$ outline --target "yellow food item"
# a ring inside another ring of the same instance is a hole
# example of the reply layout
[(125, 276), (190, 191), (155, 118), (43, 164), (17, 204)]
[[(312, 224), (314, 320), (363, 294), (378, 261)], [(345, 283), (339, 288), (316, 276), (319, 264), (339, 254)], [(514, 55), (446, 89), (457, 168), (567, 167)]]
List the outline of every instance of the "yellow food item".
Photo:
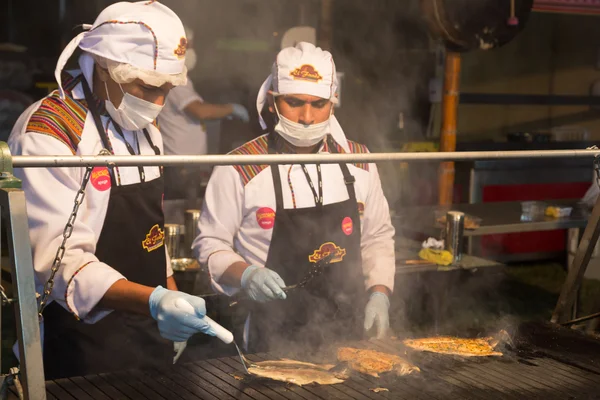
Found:
[(502, 353), (494, 350), (499, 341), (491, 337), (470, 339), (444, 336), (439, 337), (435, 337), (416, 339), (409, 339), (402, 341), (405, 345), (416, 350), (445, 354), (457, 355), (466, 357), (481, 356), (502, 356)]
[(429, 248), (420, 250), (418, 254), (420, 258), (429, 261), (438, 265), (449, 266), (452, 262), (452, 255), (449, 251), (445, 250), (437, 250)]
[(331, 365), (322, 365), (309, 363), (286, 359), (281, 360), (257, 362), (248, 368), (248, 372), (253, 375), (264, 378), (295, 384), (301, 386), (315, 383), (322, 385), (330, 385), (342, 383), (345, 381), (329, 370), (335, 366)]
[(395, 371), (398, 376), (408, 375), (414, 372), (419, 372), (420, 369), (402, 358), (398, 356), (372, 350), (368, 350), (345, 347), (340, 347), (337, 352), (338, 360), (342, 362), (347, 362), (352, 369), (358, 372), (378, 378), (380, 373)]

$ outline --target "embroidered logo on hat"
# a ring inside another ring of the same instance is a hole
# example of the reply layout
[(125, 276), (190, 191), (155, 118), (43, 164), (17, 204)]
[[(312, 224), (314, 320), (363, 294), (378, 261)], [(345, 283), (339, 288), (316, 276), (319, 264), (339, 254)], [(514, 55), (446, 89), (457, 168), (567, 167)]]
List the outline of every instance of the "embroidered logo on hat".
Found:
[(311, 82), (316, 83), (323, 79), (323, 78), (315, 68), (313, 65), (305, 64), (298, 68), (297, 68), (290, 72), (290, 76), (291, 76), (296, 80), (302, 80)]
[(310, 263), (315, 263), (322, 259), (327, 257), (331, 254), (335, 254), (334, 255), (329, 263), (334, 263), (341, 262), (346, 254), (346, 249), (339, 247), (335, 243), (331, 242), (327, 242), (322, 244), (319, 248), (312, 253), (314, 254), (307, 256)]
[(143, 248), (150, 252), (159, 248), (164, 245), (164, 230), (162, 230), (158, 224), (155, 224), (150, 230), (145, 239), (142, 243)]
[(179, 59), (184, 58), (187, 50), (187, 39), (183, 37), (182, 37), (178, 46), (174, 51), (174, 53)]

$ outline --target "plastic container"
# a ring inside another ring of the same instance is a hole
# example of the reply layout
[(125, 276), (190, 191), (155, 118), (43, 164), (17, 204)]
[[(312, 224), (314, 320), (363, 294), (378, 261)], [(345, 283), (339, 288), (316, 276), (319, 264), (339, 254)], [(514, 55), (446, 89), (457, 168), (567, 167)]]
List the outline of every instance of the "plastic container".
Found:
[(537, 201), (526, 201), (521, 203), (521, 216), (520, 220), (526, 222), (534, 221), (539, 220), (543, 220), (545, 211), (547, 205), (545, 203)]

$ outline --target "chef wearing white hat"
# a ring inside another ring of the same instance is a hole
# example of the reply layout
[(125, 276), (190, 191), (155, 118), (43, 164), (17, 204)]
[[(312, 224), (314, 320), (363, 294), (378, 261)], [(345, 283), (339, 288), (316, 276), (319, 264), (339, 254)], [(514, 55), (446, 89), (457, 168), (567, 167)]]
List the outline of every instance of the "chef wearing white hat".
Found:
[[(245, 342), (255, 351), (289, 340), (316, 348), (330, 337), (356, 337), (375, 325), (377, 337), (383, 337), (389, 329), (389, 298), (394, 286), (394, 231), (376, 167), (372, 164), (290, 164), (273, 167), (262, 165), (216, 167), (208, 185), (199, 225), (200, 233), (193, 245), (201, 263), (208, 264), (215, 289), (231, 296), (241, 289), (253, 300), (244, 332)], [(364, 153), (368, 151), (364, 145), (347, 140), (333, 113), (337, 87), (336, 70), (331, 54), (308, 43), (302, 42), (279, 52), (272, 73), (262, 86), (256, 103), (259, 115), (267, 103), (274, 120), (274, 125), (268, 133), (234, 150), (231, 154), (304, 153)], [(316, 262), (330, 255), (330, 264), (303, 288), (285, 292), (283, 287), (297, 285)]]
[[(215, 334), (203, 319), (206, 312), (204, 301), (200, 298), (177, 291), (164, 243), (164, 220), (162, 206), (164, 180), (159, 167), (95, 167), (86, 186), (85, 167), (16, 169), (15, 175), (22, 180), (27, 203), (37, 290), (40, 294), (51, 273), (51, 269), (79, 189), (86, 189), (65, 248), (64, 257), (53, 279), (51, 302), (44, 310), (44, 359), (46, 379), (152, 365), (166, 365), (172, 362), (173, 341), (183, 342), (196, 332)], [(17, 155), (97, 155), (103, 148), (116, 155), (160, 154), (162, 150), (161, 134), (153, 122), (161, 110), (170, 88), (186, 83), (185, 53), (186, 39), (181, 21), (170, 9), (156, 1), (115, 3), (101, 12), (93, 25), (73, 39), (60, 56), (56, 70), (59, 90), (34, 104), (20, 117), (9, 139), (10, 150)], [(79, 59), (80, 70), (67, 72), (62, 69), (77, 47), (83, 51)], [(195, 308), (196, 316), (182, 311), (176, 305), (182, 298)]]

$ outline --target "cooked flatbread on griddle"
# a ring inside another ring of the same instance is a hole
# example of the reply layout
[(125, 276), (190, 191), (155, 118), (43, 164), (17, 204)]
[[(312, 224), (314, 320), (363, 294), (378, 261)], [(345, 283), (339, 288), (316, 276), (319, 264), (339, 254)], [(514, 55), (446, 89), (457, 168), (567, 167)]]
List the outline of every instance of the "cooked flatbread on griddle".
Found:
[(468, 357), (487, 356), (503, 356), (501, 352), (495, 351), (495, 347), (498, 343), (498, 340), (492, 337), (478, 338), (472, 339), (444, 336), (434, 337), (415, 339), (408, 339), (403, 341), (404, 345), (415, 350)]

